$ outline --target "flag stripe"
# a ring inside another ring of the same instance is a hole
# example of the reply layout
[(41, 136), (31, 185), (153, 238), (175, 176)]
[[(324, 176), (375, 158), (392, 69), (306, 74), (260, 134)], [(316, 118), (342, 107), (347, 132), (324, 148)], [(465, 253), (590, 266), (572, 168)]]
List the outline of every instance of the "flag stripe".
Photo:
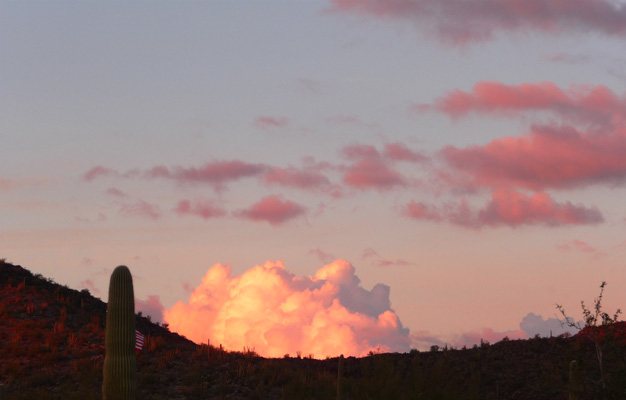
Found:
[(138, 331), (136, 331), (136, 338), (135, 349), (139, 351), (141, 351), (144, 345), (145, 341), (145, 336)]

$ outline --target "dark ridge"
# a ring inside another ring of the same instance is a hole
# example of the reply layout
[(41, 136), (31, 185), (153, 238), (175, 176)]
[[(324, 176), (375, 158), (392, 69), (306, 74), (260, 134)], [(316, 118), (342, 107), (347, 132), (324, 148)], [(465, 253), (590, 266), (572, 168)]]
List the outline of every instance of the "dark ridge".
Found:
[[(573, 359), (580, 365), (582, 388), (579, 399), (626, 399), (626, 325), (620, 322), (594, 332), (588, 329), (582, 334), (572, 337), (533, 338), (528, 340), (504, 340), (493, 345), (486, 342), (468, 349), (434, 348), (427, 352), (414, 351), (404, 354), (374, 354), (361, 358), (347, 357), (344, 361), (342, 384), (344, 399), (463, 399), (498, 400), (507, 399), (569, 399), (569, 366)], [(106, 318), (106, 303), (92, 296), (88, 290), (77, 291), (0, 259), (0, 383), (7, 399), (101, 399), (102, 371), (104, 356), (104, 325)], [(146, 346), (137, 356), (137, 375), (138, 399), (337, 399), (338, 358), (318, 360), (301, 356), (270, 359), (260, 357), (251, 349), (230, 352), (222, 350), (219, 345), (196, 344), (145, 317), (136, 315), (136, 327), (147, 336)], [(593, 337), (600, 337), (603, 351), (604, 389)]]

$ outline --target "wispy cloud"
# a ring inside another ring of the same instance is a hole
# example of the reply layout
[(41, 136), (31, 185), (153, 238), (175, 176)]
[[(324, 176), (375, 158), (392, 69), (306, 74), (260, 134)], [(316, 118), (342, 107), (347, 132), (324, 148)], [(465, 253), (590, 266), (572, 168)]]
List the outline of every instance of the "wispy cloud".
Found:
[(135, 217), (135, 216), (147, 218), (155, 220), (160, 218), (162, 215), (161, 209), (158, 205), (149, 203), (143, 200), (139, 200), (133, 203), (125, 203), (120, 206), (120, 214), (131, 217)]
[(178, 202), (174, 210), (178, 215), (193, 215), (198, 216), (204, 219), (209, 219), (219, 217), (226, 215), (226, 211), (222, 208), (216, 205), (213, 201), (202, 199), (193, 201), (185, 199)]
[(586, 34), (592, 32), (621, 37), (626, 36), (626, 7), (609, 0), (474, 0), (346, 0), (331, 0), (331, 10), (337, 12), (348, 12), (369, 15), (375, 17), (412, 21), (429, 36), (435, 38), (445, 44), (456, 46), (491, 40), (500, 32), (512, 32), (525, 33), (531, 31), (538, 31), (547, 34)]
[(517, 85), (508, 85), (498, 82), (480, 82), (475, 84), (470, 92), (455, 90), (436, 100), (431, 104), (421, 104), (414, 107), (415, 112), (422, 112), (433, 110), (444, 113), (454, 118), (460, 118), (472, 113), (476, 113), (492, 115), (526, 115), (526, 113), (540, 111), (552, 113), (572, 122), (589, 124), (602, 128), (623, 128), (626, 123), (626, 96), (620, 96), (605, 86), (601, 85), (584, 85), (572, 86), (567, 89), (562, 89), (552, 82), (528, 83)]
[(515, 227), (525, 225), (541, 225), (550, 226), (596, 224), (603, 222), (602, 214), (596, 209), (573, 204), (569, 202), (559, 203), (553, 200), (547, 193), (535, 193), (529, 196), (515, 191), (503, 190), (497, 190), (492, 193), (492, 198), (484, 207), (477, 211), (473, 210), (465, 199), (456, 203), (447, 203), (439, 206), (413, 201), (408, 204), (405, 209), (405, 214), (411, 218), (421, 220), (442, 221), (470, 228), (505, 226)]
[(596, 259), (602, 257), (607, 254), (603, 252), (583, 241), (576, 239), (569, 242), (560, 244), (556, 246), (558, 250), (559, 249), (565, 251), (577, 250), (585, 253), (589, 253)]
[(282, 117), (259, 116), (255, 120), (254, 125), (258, 128), (262, 129), (277, 128), (283, 128), (287, 126), (289, 122), (288, 118)]

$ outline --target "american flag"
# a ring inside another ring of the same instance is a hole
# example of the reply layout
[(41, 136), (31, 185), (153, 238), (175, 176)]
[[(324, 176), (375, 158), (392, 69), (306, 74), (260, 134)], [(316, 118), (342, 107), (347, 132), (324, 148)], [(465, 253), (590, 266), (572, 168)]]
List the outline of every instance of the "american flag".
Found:
[(145, 336), (138, 331), (136, 329), (136, 337), (135, 350), (137, 351), (141, 351), (144, 345), (145, 341)]

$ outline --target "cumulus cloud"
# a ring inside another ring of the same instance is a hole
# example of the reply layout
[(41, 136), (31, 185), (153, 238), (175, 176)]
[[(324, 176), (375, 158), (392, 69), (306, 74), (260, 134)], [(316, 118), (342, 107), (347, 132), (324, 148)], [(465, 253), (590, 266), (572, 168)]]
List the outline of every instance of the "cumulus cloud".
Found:
[(389, 286), (378, 284), (370, 290), (362, 288), (353, 266), (344, 260), (336, 260), (318, 270), (313, 277), (299, 277), (287, 271), (282, 262), (267, 262), (263, 265), (258, 265), (237, 276), (231, 276), (230, 265), (215, 264), (208, 270), (199, 286), (194, 289), (187, 303), (179, 302), (164, 312), (164, 318), (172, 329), (199, 343), (209, 341), (222, 344), (228, 349), (239, 350), (245, 346), (253, 348), (263, 356), (280, 357), (287, 353), (294, 354), (299, 351), (319, 357), (345, 355), (360, 356), (377, 349), (384, 351), (408, 351), (410, 343), (409, 330), (403, 327), (398, 317), (390, 307)]
[(546, 193), (535, 193), (528, 195), (514, 191), (500, 189), (492, 192), (492, 198), (484, 207), (477, 211), (472, 210), (466, 200), (456, 203), (446, 203), (439, 207), (429, 204), (413, 201), (408, 204), (404, 211), (407, 216), (419, 220), (444, 221), (471, 228), (492, 227), (504, 225), (514, 227), (525, 225), (540, 225), (555, 226), (564, 225), (595, 224), (603, 222), (602, 214), (595, 208), (588, 208), (581, 205), (575, 205), (569, 202), (559, 203), (555, 201)]
[(146, 300), (135, 298), (135, 312), (142, 312), (142, 315), (146, 317), (150, 316), (151, 322), (159, 322), (159, 323), (163, 321), (163, 314), (164, 308), (160, 300), (160, 296), (156, 295), (149, 295)]
[(204, 199), (193, 201), (184, 199), (178, 202), (174, 210), (178, 215), (195, 215), (205, 219), (220, 217), (226, 215), (226, 211), (209, 200), (204, 200)]
[(476, 345), (480, 345), (481, 341), (485, 341), (491, 343), (495, 343), (507, 338), (511, 340), (522, 339), (528, 339), (528, 334), (522, 329), (516, 330), (500, 331), (496, 331), (491, 328), (485, 328), (478, 330), (446, 335), (435, 335), (426, 330), (411, 333), (412, 347), (422, 350), (428, 350), (432, 346), (436, 346), (441, 347), (445, 346), (457, 348), (470, 347)]
[(306, 213), (306, 209), (297, 203), (289, 200), (282, 200), (281, 196), (271, 195), (263, 198), (258, 202), (250, 206), (249, 208), (237, 211), (233, 214), (237, 216), (255, 221), (264, 221), (269, 223), (272, 225), (278, 225), (302, 215)]
[(566, 333), (574, 334), (578, 332), (575, 328), (561, 326), (560, 320), (556, 318), (547, 318), (545, 319), (540, 315), (530, 312), (524, 317), (520, 323), (520, 328), (530, 337), (534, 337), (535, 335), (539, 335), (543, 337), (556, 336)]
[(562, 33), (580, 33), (597, 32), (602, 34), (622, 37), (626, 36), (626, 6), (607, 0), (471, 0), (332, 0), (331, 10), (338, 12), (353, 12), (378, 17), (413, 21), (423, 30), (443, 43), (457, 46), (477, 42), (492, 40), (498, 32), (524, 32), (533, 30), (551, 34)]

